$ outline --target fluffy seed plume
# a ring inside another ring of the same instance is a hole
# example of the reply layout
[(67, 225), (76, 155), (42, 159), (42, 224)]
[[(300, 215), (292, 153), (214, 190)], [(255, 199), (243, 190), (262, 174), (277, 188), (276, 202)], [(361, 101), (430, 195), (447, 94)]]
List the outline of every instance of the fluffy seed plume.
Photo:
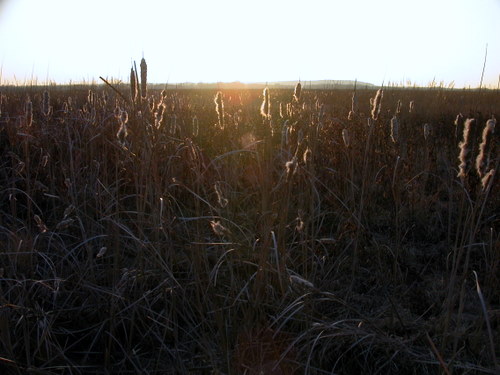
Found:
[(269, 95), (269, 89), (266, 87), (263, 92), (263, 95), (264, 99), (261, 106), (260, 111), (261, 115), (266, 119), (269, 119), (270, 117), (270, 107), (271, 107)]
[(391, 120), (391, 133), (390, 135), (393, 143), (397, 143), (397, 142), (399, 138), (399, 121), (397, 117), (398, 116), (393, 116)]
[(375, 97), (372, 102), (372, 107), (371, 116), (373, 120), (377, 120), (381, 110), (381, 104), (383, 96), (383, 90), (379, 89), (377, 92)]
[(483, 191), (486, 191), (490, 185), (492, 181), (495, 174), (495, 170), (494, 169), (490, 169), (489, 172), (484, 175), (481, 180), (482, 188)]
[(493, 118), (488, 120), (483, 130), (482, 137), (482, 141), (479, 147), (479, 153), (476, 159), (476, 170), (479, 176), (483, 178), (486, 173), (486, 171), (488, 164), (488, 149), (491, 147), (489, 146), (492, 142), (493, 136), (496, 123), (496, 119)]
[(216, 108), (215, 108), (218, 115), (218, 120), (219, 128), (224, 129), (224, 104), (223, 99), (222, 92), (218, 91), (216, 95), (214, 101)]
[(140, 65), (141, 79), (141, 95), (144, 100), (147, 96), (147, 66), (146, 62), (144, 58), (142, 58), (141, 61)]
[[(125, 111), (120, 111), (120, 114), (118, 118), (120, 126), (120, 127), (116, 135), (116, 136), (120, 142), (123, 142), (128, 135), (127, 125), (128, 119), (128, 113)], [(117, 111), (115, 109), (115, 115)]]
[(473, 126), (475, 126), (475, 120), (470, 118), (465, 121), (464, 125), (463, 136), (463, 141), (459, 145), (460, 150), (459, 157), (460, 164), (459, 165), (459, 172), (457, 176), (463, 181), (464, 181), (467, 175), (469, 164), (469, 156), (471, 144), (471, 131)]
[(298, 82), (295, 87), (293, 97), (295, 100), (295, 101), (299, 102), (300, 101), (301, 93), (301, 84), (302, 83)]

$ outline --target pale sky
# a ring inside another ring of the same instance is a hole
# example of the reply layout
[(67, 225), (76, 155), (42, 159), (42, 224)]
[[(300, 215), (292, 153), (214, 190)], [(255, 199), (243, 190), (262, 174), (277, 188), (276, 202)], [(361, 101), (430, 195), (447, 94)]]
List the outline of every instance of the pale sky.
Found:
[(127, 82), (132, 61), (139, 63), (143, 54), (148, 64), (149, 82), (259, 82), (289, 80), (355, 80), (379, 84), (385, 82), (427, 84), (433, 80), (447, 84), (455, 81), (455, 87), (478, 87), (487, 43), (489, 48), (483, 84), (497, 88), (500, 72), (500, 0), (265, 0), (143, 0), (139, 1), (121, 0), (0, 0), (0, 55), (1, 83), (12, 82), (22, 85), (31, 81), (64, 83), (97, 80), (101, 76)]

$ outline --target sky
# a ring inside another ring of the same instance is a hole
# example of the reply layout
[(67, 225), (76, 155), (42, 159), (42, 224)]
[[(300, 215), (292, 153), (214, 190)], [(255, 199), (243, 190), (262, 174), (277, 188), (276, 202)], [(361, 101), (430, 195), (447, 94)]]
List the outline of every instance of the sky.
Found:
[(487, 45), (487, 55), (483, 85), (496, 88), (499, 82), (500, 68), (500, 0), (299, 0), (139, 0), (0, 0), (0, 83), (69, 83), (99, 81), (99, 76), (128, 82), (132, 61), (139, 63), (143, 55), (148, 63), (148, 81), (157, 83), (196, 82), (254, 82), (326, 80), (355, 80), (377, 84), (388, 83), (426, 85), (433, 81), (457, 87), (479, 87)]

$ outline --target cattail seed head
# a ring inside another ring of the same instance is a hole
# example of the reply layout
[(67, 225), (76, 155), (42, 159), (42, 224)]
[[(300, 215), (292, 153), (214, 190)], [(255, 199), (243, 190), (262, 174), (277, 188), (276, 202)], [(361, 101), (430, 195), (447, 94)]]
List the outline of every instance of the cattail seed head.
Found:
[(490, 186), (493, 180), (493, 178), (495, 174), (495, 169), (490, 169), (489, 172), (484, 175), (481, 180), (482, 188), (483, 192), (487, 190)]
[(295, 101), (299, 102), (300, 101), (301, 93), (301, 84), (302, 83), (298, 82), (295, 87), (293, 97), (295, 100)]
[(307, 147), (303, 155), (303, 161), (305, 165), (307, 165), (311, 162), (312, 158), (312, 150), (308, 147)]
[(476, 159), (476, 170), (479, 176), (483, 178), (486, 173), (486, 170), (489, 163), (488, 156), (488, 150), (492, 141), (495, 127), (496, 123), (496, 119), (493, 118), (488, 120), (483, 131), (482, 136), (482, 140), (479, 146), (479, 153)]
[(465, 121), (464, 125), (463, 136), (463, 141), (459, 145), (460, 150), (459, 157), (460, 164), (459, 165), (459, 172), (457, 176), (464, 182), (468, 172), (469, 166), (469, 154), (471, 150), (471, 135), (472, 127), (475, 126), (475, 119), (470, 118)]
[(399, 121), (397, 117), (398, 116), (393, 116), (391, 120), (391, 133), (390, 135), (393, 143), (397, 143), (397, 142), (399, 138)]
[(147, 96), (147, 66), (146, 62), (144, 58), (142, 58), (141, 61), (140, 65), (141, 79), (141, 95), (144, 100)]
[(138, 93), (138, 89), (136, 80), (136, 76), (135, 72), (133, 68), (131, 68), (130, 77), (130, 87), (131, 101), (135, 103), (137, 99)]
[(381, 104), (383, 96), (383, 90), (379, 89), (376, 94), (375, 98), (373, 99), (372, 106), (371, 116), (373, 120), (377, 120), (381, 110)]
[(270, 119), (270, 108), (271, 104), (270, 103), (269, 93), (269, 89), (266, 87), (263, 92), (264, 99), (262, 104), (260, 110), (261, 115), (266, 119)]
[(216, 108), (215, 107), (218, 117), (218, 121), (219, 127), (220, 129), (224, 129), (224, 104), (223, 99), (222, 92), (218, 91), (216, 95), (214, 101)]

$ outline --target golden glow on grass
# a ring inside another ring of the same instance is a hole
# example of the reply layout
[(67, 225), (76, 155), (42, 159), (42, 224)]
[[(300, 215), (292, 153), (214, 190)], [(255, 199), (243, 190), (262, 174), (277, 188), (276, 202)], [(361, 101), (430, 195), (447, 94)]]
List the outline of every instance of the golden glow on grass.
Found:
[(15, 81), (20, 84), (31, 80), (64, 82), (96, 79), (101, 76), (127, 81), (132, 59), (138, 62), (144, 53), (149, 63), (150, 82), (278, 81), (283, 80), (356, 79), (377, 84), (389, 81), (403, 83), (410, 81), (425, 85), (434, 79), (448, 83), (454, 80), (457, 86), (478, 85), (480, 78), (486, 42), (489, 46), (484, 83), (497, 86), (500, 62), (500, 25), (497, 21), (500, 14), (500, 3), (495, 0), (451, 0), (414, 2), (390, 0), (375, 1), (367, 0), (348, 1), (312, 0), (308, 2), (284, 0), (270, 1), (203, 0), (169, 1), (120, 1), (8, 0), (0, 3), (0, 57), (3, 81)]

